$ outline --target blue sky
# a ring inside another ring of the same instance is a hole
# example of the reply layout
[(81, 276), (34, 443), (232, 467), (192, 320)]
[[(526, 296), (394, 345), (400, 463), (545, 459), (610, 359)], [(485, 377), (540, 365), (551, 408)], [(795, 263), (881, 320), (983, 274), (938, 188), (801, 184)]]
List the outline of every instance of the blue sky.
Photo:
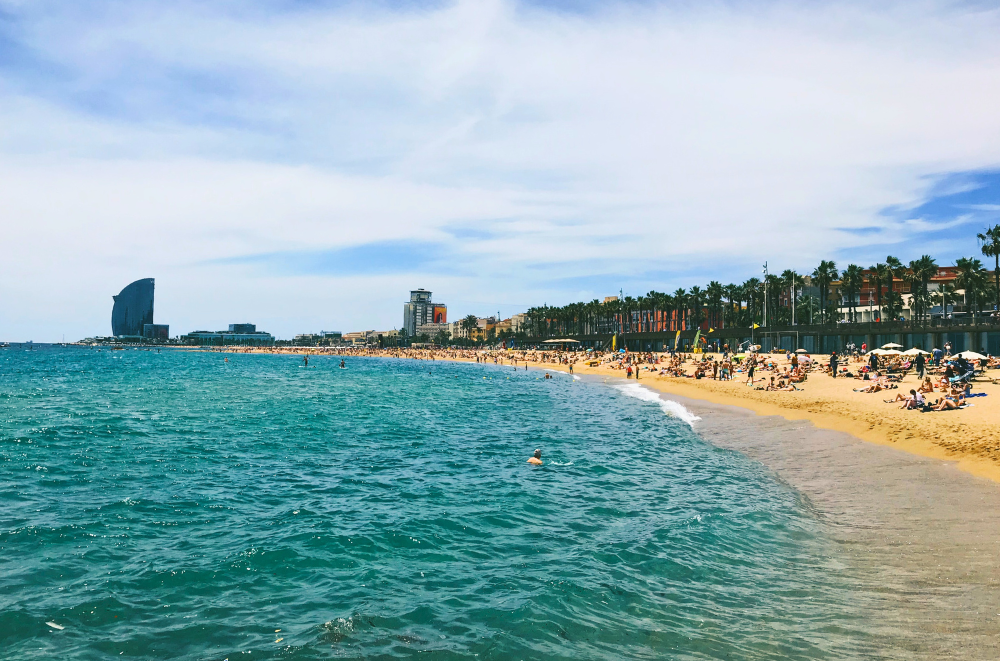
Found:
[(754, 277), (765, 259), (776, 270), (810, 271), (820, 259), (867, 265), (892, 254), (906, 261), (928, 252), (942, 263), (976, 253), (975, 233), (1000, 220), (1000, 17), (996, 3), (726, 2), (261, 2), (36, 2), (0, 0), (0, 209), (5, 239), (0, 246), (0, 340), (54, 340), (110, 333), (111, 295), (140, 276), (157, 278), (156, 320), (180, 332), (249, 320), (284, 337), (312, 330), (397, 328), (409, 288), (428, 287), (456, 317), (588, 299)]

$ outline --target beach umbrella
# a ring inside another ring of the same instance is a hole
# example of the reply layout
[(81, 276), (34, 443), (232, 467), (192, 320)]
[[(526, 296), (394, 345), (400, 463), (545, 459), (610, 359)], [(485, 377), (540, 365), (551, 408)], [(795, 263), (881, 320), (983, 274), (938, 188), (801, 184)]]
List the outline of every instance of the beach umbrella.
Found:
[(955, 357), (961, 357), (967, 360), (984, 360), (988, 359), (987, 356), (971, 351), (964, 351), (955, 355)]
[(804, 349), (797, 349), (795, 352), (795, 353), (800, 354), (806, 354), (810, 353), (806, 350)]
[(889, 343), (882, 345), (881, 349), (901, 349), (902, 345), (894, 343)]
[(902, 352), (902, 355), (913, 356), (919, 355), (921, 354), (928, 355), (931, 353), (914, 347), (915, 348)]
[(891, 355), (901, 355), (900, 351), (893, 349), (876, 349), (869, 352), (871, 354), (882, 356)]

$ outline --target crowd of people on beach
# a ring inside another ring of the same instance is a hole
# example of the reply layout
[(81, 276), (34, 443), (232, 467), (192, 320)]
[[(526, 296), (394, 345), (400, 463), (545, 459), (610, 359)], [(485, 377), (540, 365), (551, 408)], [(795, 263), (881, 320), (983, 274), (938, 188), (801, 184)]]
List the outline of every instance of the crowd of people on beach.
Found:
[[(306, 361), (310, 355), (327, 355), (345, 357), (382, 357), (418, 360), (451, 360), (510, 366), (515, 369), (552, 366), (574, 373), (574, 367), (583, 366), (621, 372), (625, 378), (640, 380), (643, 376), (725, 382), (740, 381), (748, 387), (762, 391), (799, 392), (812, 374), (822, 374), (835, 378), (847, 378), (864, 382), (852, 390), (858, 393), (876, 393), (899, 389), (903, 379), (913, 373), (920, 385), (885, 402), (900, 403), (903, 408), (930, 411), (954, 410), (968, 406), (967, 398), (984, 394), (971, 394), (973, 378), (987, 369), (1000, 368), (1000, 358), (987, 358), (974, 365), (961, 356), (951, 356), (950, 346), (927, 353), (881, 355), (866, 351), (867, 347), (848, 346), (844, 354), (832, 353), (828, 359), (817, 361), (807, 352), (737, 353), (724, 344), (718, 353), (656, 352), (635, 352), (627, 350), (571, 350), (490, 348), (484, 349), (462, 348), (288, 347), (219, 347), (216, 351), (250, 353), (272, 353), (302, 355)], [(942, 394), (931, 404), (926, 397), (935, 392)]]

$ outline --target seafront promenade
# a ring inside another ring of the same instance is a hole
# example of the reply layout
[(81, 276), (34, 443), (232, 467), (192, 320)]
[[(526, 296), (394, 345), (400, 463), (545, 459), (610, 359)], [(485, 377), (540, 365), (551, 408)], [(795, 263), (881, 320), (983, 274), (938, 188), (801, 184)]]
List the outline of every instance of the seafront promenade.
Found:
[[(748, 327), (695, 328), (683, 330), (665, 330), (618, 333), (616, 346), (634, 351), (661, 351), (676, 346), (677, 350), (690, 351), (697, 341), (699, 346), (711, 345), (736, 347), (742, 344), (759, 344), (764, 352), (779, 348), (791, 351), (802, 348), (811, 353), (841, 352), (849, 344), (877, 347), (890, 343), (927, 350), (950, 343), (955, 351), (985, 351), (992, 355), (1000, 355), (1000, 317), (981, 316), (974, 318), (943, 319), (938, 318), (913, 321), (784, 325), (752, 328)], [(562, 338), (578, 341), (583, 348), (610, 348), (613, 333), (571, 334), (530, 337), (523, 343), (529, 345)]]

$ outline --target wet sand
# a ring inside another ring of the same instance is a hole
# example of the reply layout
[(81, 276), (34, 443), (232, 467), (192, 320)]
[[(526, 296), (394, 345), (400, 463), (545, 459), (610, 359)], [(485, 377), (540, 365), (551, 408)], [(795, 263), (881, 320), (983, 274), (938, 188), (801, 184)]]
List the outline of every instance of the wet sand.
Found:
[(969, 659), (1000, 659), (1000, 485), (959, 470), (955, 463), (922, 457), (860, 440), (846, 433), (818, 428), (806, 420), (789, 420), (779, 416), (761, 416), (745, 409), (660, 393), (662, 398), (677, 401), (702, 418), (693, 425), (697, 435), (713, 445), (745, 454), (767, 467), (782, 481), (800, 493), (825, 526), (863, 588), (857, 598), (872, 617), (866, 627), (874, 642), (870, 658)]

